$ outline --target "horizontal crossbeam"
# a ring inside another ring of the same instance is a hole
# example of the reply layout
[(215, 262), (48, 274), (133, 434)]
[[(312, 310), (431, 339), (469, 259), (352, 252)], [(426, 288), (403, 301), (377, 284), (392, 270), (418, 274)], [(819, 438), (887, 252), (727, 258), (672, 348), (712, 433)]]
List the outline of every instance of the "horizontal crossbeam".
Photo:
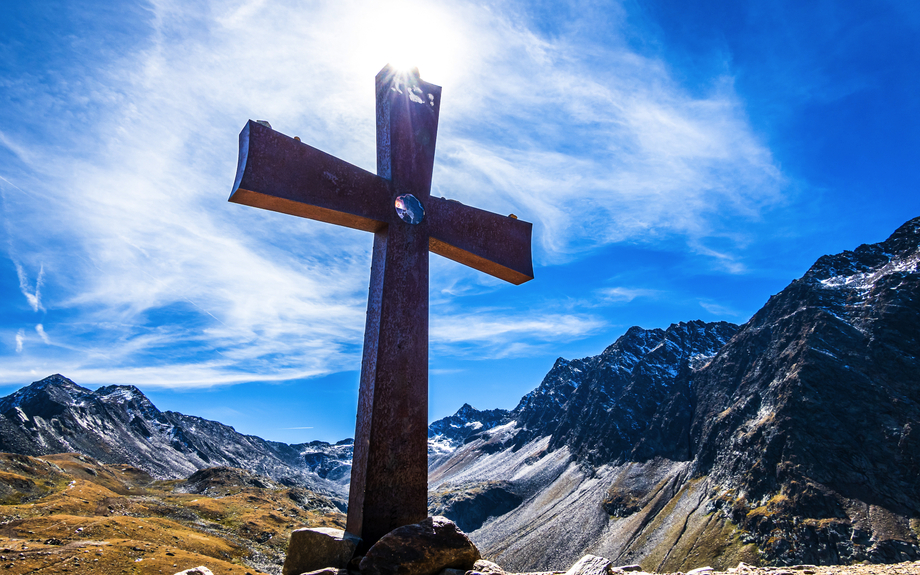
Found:
[[(236, 203), (372, 232), (380, 231), (397, 220), (393, 202), (396, 195), (388, 180), (250, 120), (240, 134), (240, 153), (236, 178), (230, 201)], [(516, 285), (533, 279), (531, 252), (532, 223), (474, 208), (452, 200), (430, 197), (425, 205), (430, 251)]]
[(387, 180), (251, 120), (240, 133), (240, 147), (236, 179), (229, 201), (236, 203), (372, 232), (380, 231), (392, 219), (394, 212)]
[(470, 207), (454, 200), (430, 197), (426, 209), (426, 215), (430, 218), (429, 247), (430, 251), (516, 285), (533, 279), (531, 248), (532, 223)]

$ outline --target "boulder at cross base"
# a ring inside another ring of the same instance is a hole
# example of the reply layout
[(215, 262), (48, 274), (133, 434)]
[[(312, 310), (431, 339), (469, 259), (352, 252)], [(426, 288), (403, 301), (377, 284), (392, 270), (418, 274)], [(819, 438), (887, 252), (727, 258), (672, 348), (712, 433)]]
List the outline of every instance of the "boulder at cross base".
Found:
[(445, 517), (435, 516), (426, 519), (419, 523), (400, 527), (387, 534), (371, 547), (360, 563), (361, 575), (436, 575), (446, 568), (469, 570), (481, 556), (478, 550), (466, 535), (452, 522)]
[(326, 568), (345, 568), (352, 557), (360, 539), (340, 529), (330, 528), (304, 528), (292, 531), (287, 553), (282, 570), (282, 575), (297, 575)]

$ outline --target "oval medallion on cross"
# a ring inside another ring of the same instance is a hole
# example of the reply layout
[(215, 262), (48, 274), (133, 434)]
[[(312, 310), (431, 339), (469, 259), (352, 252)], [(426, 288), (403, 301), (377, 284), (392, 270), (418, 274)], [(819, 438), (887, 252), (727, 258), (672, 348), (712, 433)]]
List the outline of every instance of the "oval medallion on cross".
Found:
[(413, 225), (421, 223), (424, 217), (424, 209), (420, 201), (413, 194), (404, 194), (398, 196), (395, 200), (395, 207), (397, 214), (402, 221)]

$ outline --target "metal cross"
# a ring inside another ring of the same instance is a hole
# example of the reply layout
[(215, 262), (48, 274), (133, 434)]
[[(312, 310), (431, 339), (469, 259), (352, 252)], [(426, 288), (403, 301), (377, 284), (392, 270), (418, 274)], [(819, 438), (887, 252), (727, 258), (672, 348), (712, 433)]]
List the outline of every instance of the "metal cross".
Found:
[(517, 285), (532, 279), (531, 241), (532, 223), (470, 207), (455, 201), (430, 196), (441, 88), (420, 79), (417, 69), (403, 74), (386, 65), (376, 76), (377, 176), (251, 120), (240, 133), (239, 161), (234, 186), (229, 201), (375, 233), (374, 241), (346, 531), (362, 538), (364, 549), (396, 527), (421, 521), (427, 516), (427, 457), (429, 272), (428, 251), (433, 252)]

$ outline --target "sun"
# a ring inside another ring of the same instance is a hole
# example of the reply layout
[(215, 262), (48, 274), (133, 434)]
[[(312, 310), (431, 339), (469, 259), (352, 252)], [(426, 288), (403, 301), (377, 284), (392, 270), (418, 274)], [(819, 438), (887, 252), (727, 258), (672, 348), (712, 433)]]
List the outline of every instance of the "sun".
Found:
[(423, 79), (441, 85), (448, 81), (457, 73), (463, 61), (460, 56), (464, 49), (465, 41), (455, 18), (442, 5), (414, 0), (404, 0), (395, 2), (377, 3), (365, 11), (359, 24), (361, 44), (358, 48), (359, 57), (369, 66), (374, 66), (378, 69), (387, 63), (398, 70), (406, 72), (418, 67)]

